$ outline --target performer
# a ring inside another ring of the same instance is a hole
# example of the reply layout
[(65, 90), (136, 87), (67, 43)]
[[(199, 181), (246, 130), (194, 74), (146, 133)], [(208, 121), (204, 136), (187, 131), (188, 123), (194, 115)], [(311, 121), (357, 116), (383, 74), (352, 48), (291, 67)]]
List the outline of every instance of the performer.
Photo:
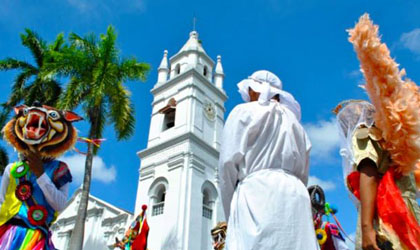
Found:
[[(387, 194), (391, 196), (387, 203), (383, 203), (375, 204), (376, 195), (383, 195), (378, 192), (378, 187), (384, 175), (389, 171), (394, 171), (392, 162), (388, 152), (382, 148), (386, 142), (382, 136), (382, 131), (375, 126), (374, 116), (375, 110), (374, 106), (366, 101), (356, 101), (352, 100), (340, 104), (341, 110), (338, 110), (337, 118), (342, 144), (340, 152), (343, 158), (344, 175), (347, 186), (353, 195), (355, 201), (359, 211), (357, 232), (356, 235), (356, 249), (395, 249), (413, 249), (403, 244), (394, 231), (399, 230), (405, 231), (404, 226), (404, 220), (418, 224), (420, 221), (420, 209), (416, 200), (416, 184), (413, 172), (407, 175), (396, 175), (395, 182), (398, 188), (396, 194)], [(385, 225), (381, 217), (378, 218), (378, 212), (375, 207), (380, 206), (384, 209), (390, 210), (387, 213), (393, 213), (394, 207), (388, 205), (394, 200), (399, 210), (404, 210), (397, 219), (400, 225), (392, 227)], [(382, 182), (382, 185), (388, 185), (392, 187), (391, 183)]]
[(414, 173), (418, 167), (420, 156), (420, 93), (419, 88), (414, 82), (404, 78), (405, 70), (399, 70), (398, 65), (391, 57), (387, 45), (381, 42), (378, 33), (378, 26), (374, 25), (366, 13), (360, 19), (354, 29), (349, 30), (350, 36), (349, 40), (353, 45), (361, 64), (361, 68), (366, 80), (365, 88), (373, 105), (363, 101), (350, 101), (340, 104), (336, 109), (342, 143), (341, 153), (343, 160), (345, 181), (349, 189), (360, 202), (359, 224), (357, 249), (420, 249), (419, 207), (415, 199), (416, 187)]
[(300, 107), (291, 94), (282, 90), (282, 84), (279, 78), (270, 72), (264, 70), (255, 72), (252, 76), (238, 83), (239, 92), (246, 103), (236, 106), (230, 114), (224, 127), (219, 166), (221, 196), (228, 225), (226, 244), (226, 250), (269, 249), (317, 249), (317, 245), (311, 213), (311, 205), (308, 192), (305, 186), (308, 179), (310, 142), (300, 122)]
[(213, 241), (213, 246), (214, 250), (222, 250), (224, 249), (226, 237), (227, 223), (223, 221), (223, 222), (216, 223), (218, 224), (211, 230), (211, 234)]
[(141, 213), (138, 215), (128, 228), (121, 242), (116, 236), (116, 241), (112, 247), (117, 248), (124, 250), (147, 250), (147, 239), (149, 231), (149, 227), (147, 222), (146, 215), (147, 205), (143, 205)]
[(56, 218), (58, 214), (66, 205), (69, 187), (72, 177), (66, 164), (55, 159), (73, 146), (77, 139), (77, 132), (71, 123), (82, 119), (71, 111), (61, 111), (51, 107), (36, 104), (30, 108), (24, 105), (15, 108), (16, 115), (3, 129), (5, 139), (23, 156), (23, 160), (8, 165), (5, 170), (2, 179), (0, 191), (0, 249), (33, 249), (37, 250), (42, 249), (50, 250), (55, 248), (52, 242), (49, 227)]

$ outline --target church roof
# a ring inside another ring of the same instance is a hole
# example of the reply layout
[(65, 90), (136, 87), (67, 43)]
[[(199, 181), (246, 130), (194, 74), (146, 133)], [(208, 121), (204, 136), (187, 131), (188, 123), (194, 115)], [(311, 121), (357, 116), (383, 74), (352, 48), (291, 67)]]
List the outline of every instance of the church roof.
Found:
[(181, 49), (178, 53), (189, 51), (197, 51), (206, 54), (205, 50), (204, 50), (200, 41), (198, 38), (198, 34), (196, 31), (192, 31), (191, 33), (190, 31), (190, 37), (189, 39)]

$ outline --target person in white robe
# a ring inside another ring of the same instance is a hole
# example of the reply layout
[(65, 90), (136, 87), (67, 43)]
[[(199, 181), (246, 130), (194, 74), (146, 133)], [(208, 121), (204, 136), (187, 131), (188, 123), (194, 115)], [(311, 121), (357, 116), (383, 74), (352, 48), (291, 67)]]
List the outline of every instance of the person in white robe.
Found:
[(312, 217), (310, 200), (306, 185), (308, 180), (309, 164), (309, 155), (311, 144), (308, 137), (300, 123), (300, 106), (291, 94), (282, 90), (282, 83), (278, 77), (269, 71), (257, 71), (250, 77), (238, 83), (239, 92), (246, 103), (236, 106), (229, 115), (223, 131), (223, 139), (220, 152), (219, 171), (221, 197), (228, 225), (226, 244), (226, 250), (279, 250), (283, 249), (292, 250), (310, 250), (318, 248)]

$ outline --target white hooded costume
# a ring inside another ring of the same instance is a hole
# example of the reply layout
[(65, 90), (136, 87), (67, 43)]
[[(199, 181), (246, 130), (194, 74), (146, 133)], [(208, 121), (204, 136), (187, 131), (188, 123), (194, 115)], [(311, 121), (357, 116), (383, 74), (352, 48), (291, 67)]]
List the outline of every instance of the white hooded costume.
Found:
[[(312, 218), (310, 198), (305, 186), (308, 181), (310, 142), (300, 122), (300, 107), (291, 94), (281, 90), (282, 86), (280, 79), (272, 73), (267, 71), (257, 71), (252, 76), (238, 84), (239, 91), (246, 103), (236, 106), (229, 115), (224, 128), (219, 165), (220, 185), (221, 196), (228, 225), (226, 245), (227, 250), (261, 250), (298, 249), (307, 250), (318, 249)], [(249, 102), (248, 87), (261, 94), (258, 101)], [(271, 98), (278, 94), (280, 98), (280, 103)]]

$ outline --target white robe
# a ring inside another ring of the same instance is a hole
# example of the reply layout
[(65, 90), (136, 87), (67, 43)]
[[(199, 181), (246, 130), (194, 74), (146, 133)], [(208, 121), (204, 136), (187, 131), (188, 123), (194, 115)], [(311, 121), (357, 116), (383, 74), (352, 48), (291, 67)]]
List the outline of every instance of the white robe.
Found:
[(303, 128), (291, 111), (283, 105), (271, 100), (268, 105), (262, 105), (257, 102), (250, 102), (236, 106), (229, 115), (224, 128), (219, 166), (220, 190), (225, 213), (228, 223), (226, 250), (272, 250), (283, 249), (292, 250), (297, 249), (308, 250), (317, 249), (317, 243), (312, 218), (309, 195), (305, 186), (308, 179), (310, 142)]

